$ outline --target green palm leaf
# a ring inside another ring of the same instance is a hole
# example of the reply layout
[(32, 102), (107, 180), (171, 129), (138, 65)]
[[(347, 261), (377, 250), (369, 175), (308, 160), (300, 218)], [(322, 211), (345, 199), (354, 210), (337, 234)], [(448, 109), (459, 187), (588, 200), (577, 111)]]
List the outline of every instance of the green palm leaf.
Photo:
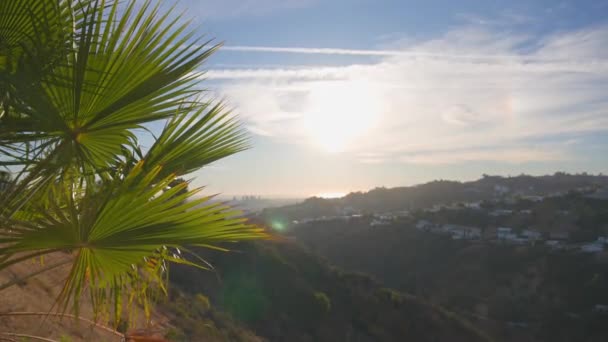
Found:
[[(176, 178), (193, 172), (213, 162), (247, 148), (247, 139), (237, 119), (219, 102), (202, 101), (198, 85), (201, 65), (219, 46), (197, 38), (179, 18), (169, 13), (159, 14), (159, 6), (147, 1), (139, 8), (130, 0), (122, 7), (115, 1), (14, 0), (0, 3), (0, 100), (4, 109), (0, 118), (0, 165), (11, 167), (15, 174), (0, 199), (0, 269), (33, 257), (60, 251), (70, 252), (75, 259), (59, 300), (64, 311), (70, 307), (77, 312), (83, 292), (88, 291), (98, 314), (111, 302), (115, 319), (119, 318), (123, 307), (139, 301), (147, 311), (152, 289), (165, 291), (168, 263), (173, 262), (208, 268), (203, 260), (191, 261), (173, 252), (196, 246), (225, 250), (224, 243), (266, 237), (266, 233), (239, 217), (239, 213), (208, 197), (195, 197), (201, 189), (187, 190), (187, 182), (177, 182)], [(137, 131), (154, 121), (165, 121), (166, 125), (149, 150), (140, 151)]]
[[(244, 219), (238, 217), (239, 213), (218, 202), (211, 202), (209, 197), (188, 200), (201, 189), (178, 194), (187, 184), (176, 186), (166, 191), (174, 176), (158, 182), (154, 182), (162, 168), (158, 167), (146, 174), (140, 162), (124, 180), (105, 184), (96, 191), (86, 191), (82, 199), (75, 201), (72, 197), (75, 189), (66, 189), (60, 201), (66, 205), (54, 205), (34, 221), (14, 221), (13, 226), (19, 229), (4, 236), (5, 247), (1, 248), (2, 254), (12, 256), (0, 265), (0, 269), (20, 260), (23, 253), (48, 252), (61, 250), (74, 252), (76, 260), (63, 293), (64, 301), (79, 298), (85, 284), (94, 292), (106, 287), (109, 281), (115, 282), (121, 288), (129, 286), (122, 279), (137, 265), (141, 264), (145, 257), (157, 257), (163, 249), (187, 246), (212, 246), (221, 242), (261, 238), (265, 235), (262, 230), (246, 223)], [(169, 261), (179, 261), (174, 257)]]
[(167, 177), (171, 172), (178, 176), (189, 173), (213, 162), (243, 150), (247, 148), (247, 138), (239, 123), (222, 104), (218, 103), (214, 105), (208, 104), (192, 106), (193, 111), (180, 111), (170, 120), (145, 157), (145, 166), (164, 165), (159, 174), (160, 178)]

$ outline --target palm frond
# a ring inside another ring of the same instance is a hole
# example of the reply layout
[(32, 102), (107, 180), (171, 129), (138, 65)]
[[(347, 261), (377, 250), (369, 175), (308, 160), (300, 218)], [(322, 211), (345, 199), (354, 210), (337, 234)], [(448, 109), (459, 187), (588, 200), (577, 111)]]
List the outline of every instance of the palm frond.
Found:
[(247, 148), (247, 136), (234, 116), (224, 106), (221, 102), (214, 105), (210, 104), (194, 105), (194, 111), (179, 111), (172, 119), (168, 121), (164, 129), (144, 158), (144, 167), (159, 165), (163, 166), (159, 173), (160, 178), (168, 176), (172, 173), (178, 176), (190, 173), (215, 161), (239, 152)]
[[(23, 254), (43, 252), (49, 253), (58, 250), (69, 251), (75, 255), (75, 261), (62, 295), (63, 303), (80, 298), (84, 288), (88, 287), (93, 291), (101, 291), (113, 287), (107, 282), (114, 283), (120, 288), (128, 287), (126, 280), (133, 275), (133, 268), (140, 269), (146, 265), (145, 258), (158, 258), (157, 264), (167, 261), (195, 264), (184, 259), (163, 255), (163, 250), (185, 246), (212, 246), (221, 242), (262, 238), (266, 235), (262, 229), (250, 225), (239, 217), (239, 213), (219, 202), (212, 202), (209, 197), (192, 199), (199, 189), (179, 194), (186, 184), (176, 186), (166, 191), (174, 176), (155, 183), (161, 167), (145, 174), (141, 162), (124, 180), (106, 184), (95, 191), (87, 190), (66, 189), (60, 204), (52, 205), (48, 210), (33, 221), (12, 222), (17, 229), (0, 235), (4, 243), (0, 255), (10, 256), (0, 266), (2, 268), (21, 260)], [(85, 192), (83, 199), (75, 200), (74, 193)]]
[[(205, 269), (209, 266), (202, 260), (191, 261), (173, 252), (195, 246), (226, 250), (222, 243), (267, 237), (264, 231), (247, 223), (238, 212), (209, 197), (196, 197), (201, 189), (187, 190), (187, 182), (177, 182), (176, 178), (193, 172), (215, 161), (247, 148), (247, 139), (237, 119), (219, 102), (201, 100), (198, 69), (219, 46), (194, 34), (177, 14), (159, 14), (159, 5), (146, 0), (140, 7), (132, 0), (119, 6), (119, 2), (99, 0), (12, 0), (0, 2), (0, 165), (17, 170), (0, 198), (0, 269), (27, 259), (59, 251), (69, 251), (75, 259), (59, 299), (60, 308), (78, 310), (80, 298), (88, 291), (97, 314), (112, 302), (116, 320), (124, 308), (140, 301), (147, 312), (153, 289), (166, 293), (168, 263), (181, 263)], [(148, 151), (140, 150), (138, 130), (155, 121), (166, 121), (165, 127)]]

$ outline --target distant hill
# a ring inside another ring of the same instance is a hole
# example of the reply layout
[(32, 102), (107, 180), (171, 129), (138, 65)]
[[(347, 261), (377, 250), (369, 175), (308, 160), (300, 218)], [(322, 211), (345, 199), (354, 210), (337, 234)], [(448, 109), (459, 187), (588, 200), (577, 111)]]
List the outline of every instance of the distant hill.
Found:
[(267, 220), (281, 220), (285, 222), (307, 218), (338, 215), (353, 211), (367, 213), (418, 209), (440, 204), (487, 200), (499, 197), (514, 196), (546, 195), (569, 191), (575, 189), (590, 189), (602, 187), (608, 187), (608, 176), (600, 175), (577, 174), (573, 175), (559, 172), (553, 175), (541, 176), (535, 176), (523, 175), (511, 177), (491, 176), (485, 175), (479, 180), (468, 182), (461, 182), (441, 180), (409, 187), (383, 188), (377, 188), (367, 192), (359, 192), (351, 193), (344, 197), (336, 199), (310, 198), (299, 204), (264, 210), (260, 215)]

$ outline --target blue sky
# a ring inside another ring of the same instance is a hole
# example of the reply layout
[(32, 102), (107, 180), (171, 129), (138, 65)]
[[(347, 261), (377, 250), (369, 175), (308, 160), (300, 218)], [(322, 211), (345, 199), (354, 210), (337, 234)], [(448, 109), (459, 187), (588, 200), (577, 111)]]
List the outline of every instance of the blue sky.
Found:
[(197, 174), (195, 183), (224, 194), (257, 194), (267, 196), (307, 196), (317, 194), (365, 190), (378, 186), (409, 185), (437, 179), (472, 180), (483, 174), (544, 174), (558, 171), (608, 173), (608, 1), (505, 1), (243, 0), (188, 0), (177, 3), (203, 32), (224, 42), (226, 46), (207, 63), (207, 86), (230, 104), (241, 117), (252, 138), (253, 149), (219, 162)]

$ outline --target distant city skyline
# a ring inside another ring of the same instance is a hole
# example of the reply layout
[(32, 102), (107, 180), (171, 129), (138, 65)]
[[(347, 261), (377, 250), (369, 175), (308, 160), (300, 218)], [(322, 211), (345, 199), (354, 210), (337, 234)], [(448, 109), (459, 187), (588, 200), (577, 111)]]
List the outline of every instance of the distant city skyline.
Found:
[(608, 2), (602, 1), (457, 1), (414, 1), (232, 0), (223, 2), (190, 0), (179, 2), (178, 9), (188, 9), (185, 15), (200, 25), (200, 31), (225, 42), (225, 47), (208, 61), (204, 85), (216, 96), (223, 98), (239, 114), (251, 137), (252, 149), (220, 162), (194, 175), (194, 185), (207, 186), (209, 192), (229, 195), (256, 194), (268, 197), (306, 197), (319, 194), (336, 194), (368, 190), (378, 186), (407, 186), (436, 179), (473, 180), (483, 175), (551, 174), (557, 171), (599, 173), (608, 171), (608, 44)]

